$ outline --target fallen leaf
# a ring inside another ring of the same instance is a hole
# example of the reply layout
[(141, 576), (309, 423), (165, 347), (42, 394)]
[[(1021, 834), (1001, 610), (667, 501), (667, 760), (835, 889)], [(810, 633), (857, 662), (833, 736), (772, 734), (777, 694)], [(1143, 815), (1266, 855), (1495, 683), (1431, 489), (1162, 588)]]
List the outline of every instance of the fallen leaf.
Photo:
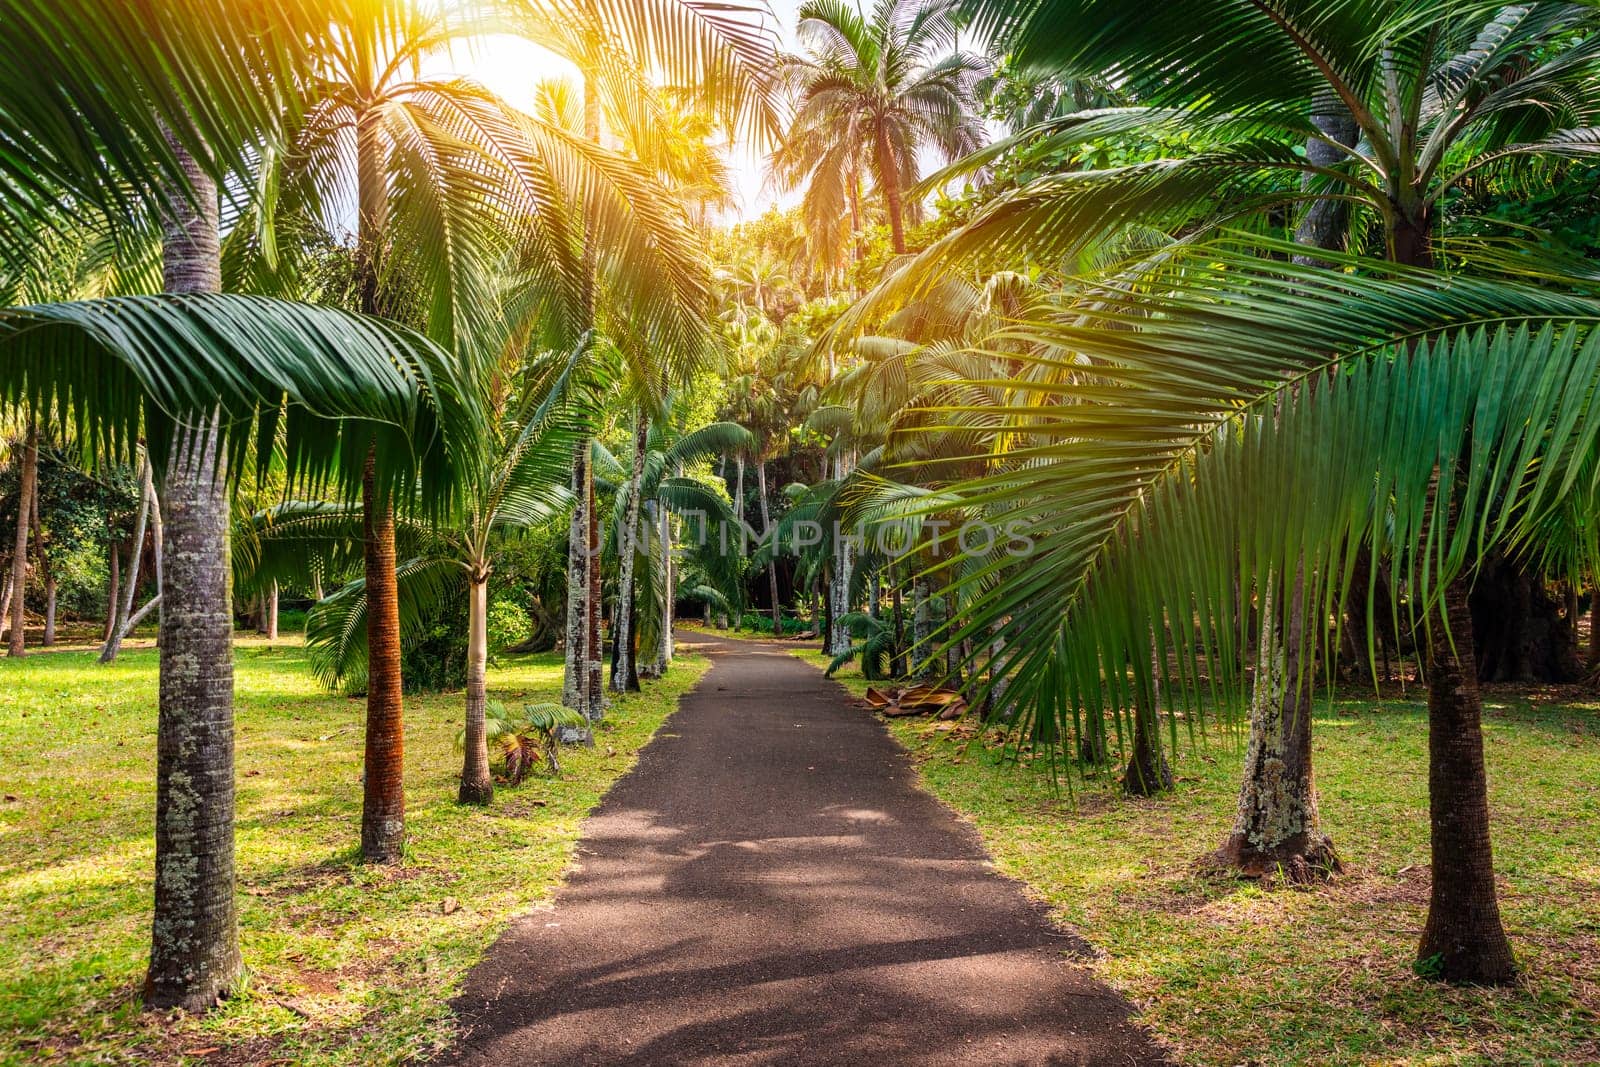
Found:
[(454, 898), (446, 897), (441, 903), (441, 914), (448, 915), (452, 914), (460, 909), (460, 902)]

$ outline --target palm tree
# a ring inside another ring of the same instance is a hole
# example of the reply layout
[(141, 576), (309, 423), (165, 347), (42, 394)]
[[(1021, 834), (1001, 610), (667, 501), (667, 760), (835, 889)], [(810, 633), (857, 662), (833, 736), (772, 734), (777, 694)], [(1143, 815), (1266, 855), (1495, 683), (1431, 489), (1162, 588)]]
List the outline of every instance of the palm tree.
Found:
[[(617, 495), (610, 541), (615, 547), (619, 562), (619, 593), (615, 625), (611, 688), (618, 692), (636, 690), (645, 649), (655, 647), (650, 666), (665, 669), (669, 660), (673, 564), (670, 524), (673, 517), (698, 520), (697, 540), (688, 547), (706, 570), (716, 573), (738, 568), (743, 555), (721, 551), (721, 539), (707, 536), (714, 522), (719, 529), (736, 520), (723, 501), (708, 485), (682, 473), (685, 467), (707, 459), (741, 452), (749, 448), (752, 435), (737, 424), (718, 421), (685, 433), (674, 432), (665, 419), (642, 425), (643, 448), (637, 438), (627, 467), (596, 441), (593, 460), (598, 484)], [(638, 597), (637, 590), (655, 588), (657, 596)]]
[(798, 31), (808, 55), (785, 57), (783, 72), (797, 99), (795, 114), (781, 148), (772, 157), (773, 176), (787, 189), (806, 184), (805, 207), (808, 228), (814, 236), (828, 231), (849, 209), (853, 231), (859, 231), (859, 198), (862, 176), (870, 175), (883, 199), (894, 252), (906, 253), (905, 220), (920, 218), (920, 201), (905, 202), (904, 193), (919, 180), (918, 152), (931, 147), (949, 161), (974, 151), (983, 141), (983, 127), (975, 115), (974, 84), (987, 67), (981, 59), (957, 50), (957, 7), (954, 0), (884, 0), (869, 15), (838, 0), (809, 0), (800, 7)]
[[(657, 329), (668, 342), (682, 330), (682, 308), (703, 290), (682, 225), (659, 205), (651, 179), (626, 160), (538, 117), (521, 115), (470, 81), (418, 75), (415, 67), (475, 24), (446, 9), (424, 9), (410, 0), (368, 0), (330, 27), (293, 144), (279, 159), (275, 224), (332, 229), (342, 224), (336, 205), (349, 201), (357, 205), (356, 290), (361, 311), (412, 321), (464, 359), (497, 350), (519, 320), (536, 322), (554, 347), (569, 349), (585, 328), (585, 257), (607, 266), (607, 275), (646, 335)], [(400, 627), (392, 505), (367, 488), (367, 718), (362, 850), (369, 862), (398, 861), (404, 841), (403, 722)], [(274, 249), (265, 241), (250, 245), (252, 274), (272, 276)], [(516, 289), (499, 298), (508, 269), (515, 269)], [(588, 251), (570, 216), (581, 210)]]
[[(1585, 156), (1600, 151), (1600, 98), (1594, 91), (1600, 44), (1580, 32), (1591, 15), (1579, 4), (1541, 3), (1491, 12), (1470, 2), (1416, 7), (1376, 2), (1338, 7), (1301, 2), (1267, 7), (1201, 0), (1176, 6), (1087, 2), (989, 6), (979, 11), (979, 22), (1013, 48), (1021, 68), (1042, 74), (1084, 70), (1118, 71), (1119, 87), (1147, 106), (1082, 113), (1047, 121), (929, 181), (981, 167), (1015, 144), (1066, 153), (1112, 135), (1182, 131), (1213, 147), (1188, 156), (1096, 171), (1050, 174), (992, 202), (969, 224), (933, 246), (871, 305), (891, 306), (907, 292), (933, 283), (967, 255), (1015, 255), (1050, 265), (1115, 233), (1129, 222), (1189, 223), (1220, 211), (1223, 219), (1289, 205), (1305, 206), (1298, 233), (1311, 244), (1342, 247), (1348, 227), (1378, 233), (1382, 253), (1397, 262), (1431, 267), (1444, 198), (1463, 183), (1530, 160)], [(1334, 860), (1317, 825), (1305, 688), (1311, 671), (1291, 635), (1280, 650), (1263, 649), (1263, 680), (1281, 682), (1281, 691), (1258, 694), (1260, 717), (1241, 790), (1240, 821), (1220, 856), (1246, 864)], [(1442, 688), (1454, 670), (1430, 670), (1430, 702), (1444, 718), (1461, 718), (1476, 692)], [(1299, 633), (1297, 565), (1275, 576), (1277, 603), (1290, 605), (1285, 630)], [(1289, 788), (1263, 789), (1260, 772), (1280, 755), (1291, 776)], [(1458, 664), (1462, 644), (1432, 650)]]
[[(1233, 701), (1249, 587), (1271, 591), (1279, 633), (1292, 636), (1284, 579), (1303, 566), (1304, 620), (1319, 618), (1349, 590), (1352, 553), (1363, 543), (1404, 577), (1435, 657), (1431, 670), (1449, 674), (1463, 644), (1457, 591), (1479, 553), (1528, 537), (1528, 526), (1572, 493), (1588, 447), (1565, 435), (1593, 429), (1586, 384), (1600, 353), (1587, 332), (1600, 306), (1492, 280), (1441, 277), (1341, 256), (1334, 272), (1288, 264), (1291, 243), (1246, 249), (1204, 242), (1085, 282), (1032, 326), (1007, 332), (1068, 354), (1027, 359), (1051, 378), (1022, 388), (1049, 403), (992, 405), (990, 419), (1027, 415), (1025, 442), (996, 455), (991, 473), (958, 487), (964, 506), (981, 508), (992, 525), (1020, 522), (1030, 542), (1026, 570), (1011, 581), (986, 587), (981, 576), (1006, 565), (997, 552), (973, 561), (968, 621), (946, 643), (1006, 625), (1010, 692), (1030, 708), (1023, 724), (1042, 739), (1072, 735), (1106, 701), (1119, 712), (1139, 706), (1152, 660), (1162, 688), (1191, 710)], [(1503, 981), (1513, 968), (1495, 902), (1481, 742), (1477, 719), (1430, 700), (1430, 786), (1435, 878), (1418, 968), (1453, 980)], [(1281, 487), (1318, 485), (1302, 508), (1281, 507)], [(1330, 638), (1309, 625), (1298, 637), (1303, 656)], [(1455, 674), (1453, 685), (1470, 692), (1471, 678)]]
[[(572, 505), (566, 485), (570, 451), (589, 430), (582, 413), (593, 401), (574, 402), (563, 374), (550, 392), (533, 391), (513, 410), (496, 410), (494, 418), (481, 420), (477, 461), (463, 468), (457, 513), (434, 523), (402, 516), (396, 527), (404, 558), (396, 566), (397, 617), (402, 634), (426, 625), (427, 610), (442, 600), (466, 594), (468, 626), (464, 762), (458, 798), (461, 803), (488, 804), (494, 799), (485, 724), (488, 596), (496, 549), (505, 538), (550, 524)], [(251, 535), (235, 552), (235, 566), (251, 585), (262, 589), (277, 581), (304, 577), (308, 567), (320, 573), (340, 574), (368, 555), (364, 508), (336, 502), (290, 501), (258, 513), (251, 522)], [(373, 601), (366, 578), (354, 580), (315, 606), (307, 620), (307, 640), (315, 670), (326, 683), (335, 686), (368, 669)]]

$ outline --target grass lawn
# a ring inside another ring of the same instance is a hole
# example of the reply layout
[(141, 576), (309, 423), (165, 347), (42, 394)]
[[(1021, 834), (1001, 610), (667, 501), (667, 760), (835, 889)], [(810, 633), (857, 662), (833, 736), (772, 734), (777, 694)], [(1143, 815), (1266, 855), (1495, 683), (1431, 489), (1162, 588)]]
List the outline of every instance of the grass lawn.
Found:
[[(1350, 870), (1333, 884), (1314, 890), (1267, 890), (1201, 873), (1193, 861), (1221, 842), (1231, 824), (1242, 752), (1228, 737), (1179, 756), (1176, 794), (1153, 801), (1124, 800), (1103, 782), (1077, 783), (1069, 797), (1034, 767), (1003, 762), (1000, 747), (967, 724), (893, 719), (889, 729), (908, 749), (926, 787), (976, 824), (1000, 868), (1023, 881), (1096, 950), (1089, 966), (1140, 1005), (1143, 1020), (1184, 1062), (1199, 1064), (1600, 1064), (1600, 708), (1490, 700), (1485, 727), (1502, 910), (1524, 977), (1504, 990), (1453, 988), (1414, 977), (1410, 969), (1429, 890), (1425, 708), (1414, 703), (1339, 702), (1318, 716), (1314, 734), (1322, 816)], [(839, 678), (856, 693), (866, 686), (851, 666)], [(827, 660), (809, 647), (795, 653), (822, 667)]]
[[(406, 771), (409, 843), (405, 864), (392, 870), (357, 863), (363, 702), (329, 695), (312, 680), (293, 637), (269, 648), (262, 639), (241, 639), (236, 650), (239, 892), (241, 936), (250, 976), (243, 992), (203, 1019), (165, 1019), (142, 1014), (136, 997), (146, 959), (152, 875), (156, 660), (153, 650), (131, 650), (110, 667), (97, 666), (92, 652), (55, 652), (0, 663), (0, 962), (0, 1062), (386, 1063), (424, 1055), (450, 1042), (453, 1027), (445, 999), (511, 917), (546, 902), (571, 861), (580, 823), (705, 669), (708, 661), (687, 655), (643, 694), (619, 699), (594, 749), (565, 751), (561, 780), (537, 776), (515, 789), (501, 788), (491, 809), (460, 808), (454, 802), (461, 757), (453, 749), (464, 706), (460, 694), (407, 699)], [(559, 700), (562, 664), (553, 654), (507, 658), (489, 671), (491, 699)]]

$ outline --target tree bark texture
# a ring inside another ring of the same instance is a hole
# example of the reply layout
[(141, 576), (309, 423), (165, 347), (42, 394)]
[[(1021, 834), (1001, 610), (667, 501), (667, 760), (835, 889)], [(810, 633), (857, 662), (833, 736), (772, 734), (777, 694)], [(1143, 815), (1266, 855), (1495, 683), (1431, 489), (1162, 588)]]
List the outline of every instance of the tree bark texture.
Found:
[(8, 642), (8, 655), (14, 657), (25, 655), (25, 598), (29, 536), (32, 512), (36, 505), (38, 446), (37, 424), (30, 421), (21, 460), (18, 503), (18, 516), (15, 533), (13, 555), (10, 627)]
[(146, 1006), (204, 1011), (228, 993), (242, 976), (235, 905), (232, 629), (227, 545), (229, 513), (217, 418), (213, 417), (194, 427), (179, 426), (164, 482), (167, 585), (160, 591), (163, 598), (157, 756), (156, 863), (151, 959), (145, 985)]
[(568, 530), (567, 596), (565, 630), (563, 704), (587, 717), (589, 713), (584, 698), (584, 674), (587, 657), (587, 638), (585, 601), (587, 597), (586, 509), (585, 486), (589, 444), (584, 440), (574, 447), (572, 480), (571, 485), (574, 502)]
[(1515, 977), (1515, 965), (1499, 914), (1493, 868), (1486, 772), (1481, 731), (1482, 704), (1476, 675), (1467, 578), (1459, 577), (1446, 588), (1444, 599), (1447, 628), (1435, 620), (1429, 641), (1428, 674), (1429, 743), (1429, 794), (1432, 866), (1429, 911), (1417, 954), (1419, 972), (1463, 983), (1506, 983)]
[(647, 451), (649, 420), (639, 413), (636, 417), (629, 487), (619, 545), (620, 574), (615, 627), (617, 660), (610, 682), (613, 692), (638, 691), (639, 686), (634, 645), (635, 612), (633, 604), (638, 536), (642, 474)]
[[(242, 976), (235, 896), (232, 620), (225, 457), (220, 442), (220, 413), (192, 413), (177, 424), (161, 496), (165, 513), (158, 715), (154, 902), (150, 962), (143, 990), (147, 1008), (204, 1011), (233, 990)], [(164, 289), (174, 294), (221, 291), (219, 205), (215, 184), (175, 140), (170, 146), (187, 177), (193, 197), (171, 191), (162, 220)]]
[(1262, 598), (1258, 659), (1252, 694), (1250, 730), (1234, 827), (1214, 859), (1255, 878), (1280, 873), (1290, 881), (1304, 884), (1340, 870), (1340, 863), (1331, 842), (1320, 827), (1311, 752), (1312, 673), (1304, 658), (1306, 652), (1304, 575), (1297, 573), (1290, 594), (1293, 599), (1287, 621), (1280, 632), (1273, 610), (1278, 600), (1270, 583)]
[(494, 787), (490, 773), (486, 734), (487, 598), (488, 578), (486, 574), (476, 573), (471, 576), (469, 588), (469, 624), (466, 684), (466, 706), (464, 740), (464, 762), (458, 797), (459, 803), (484, 805), (493, 801)]
[[(405, 840), (403, 679), (398, 668), (401, 651), (400, 623), (395, 568), (395, 533), (392, 508), (377, 499), (375, 456), (368, 452), (363, 477), (364, 570), (366, 577), (368, 658), (361, 837), (362, 856), (365, 862), (387, 864), (400, 862)], [(376, 669), (382, 663), (396, 669)]]

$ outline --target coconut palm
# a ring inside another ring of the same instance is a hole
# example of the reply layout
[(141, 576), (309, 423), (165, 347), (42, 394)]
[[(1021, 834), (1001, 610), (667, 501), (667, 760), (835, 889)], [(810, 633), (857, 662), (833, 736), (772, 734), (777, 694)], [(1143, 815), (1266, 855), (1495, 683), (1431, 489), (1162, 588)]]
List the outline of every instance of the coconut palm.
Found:
[(975, 116), (974, 85), (986, 68), (984, 61), (958, 50), (956, 6), (952, 0), (880, 0), (869, 14), (840, 0), (809, 0), (800, 7), (798, 32), (808, 54), (785, 58), (783, 72), (797, 99), (795, 114), (781, 148), (772, 157), (773, 175), (787, 189), (806, 185), (804, 210), (811, 234), (825, 233), (849, 209), (854, 230), (859, 230), (859, 194), (862, 178), (870, 176), (883, 200), (895, 253), (906, 252), (905, 222), (920, 219), (920, 201), (904, 195), (919, 180), (918, 152), (931, 147), (949, 161), (974, 151), (983, 141), (983, 127)]

